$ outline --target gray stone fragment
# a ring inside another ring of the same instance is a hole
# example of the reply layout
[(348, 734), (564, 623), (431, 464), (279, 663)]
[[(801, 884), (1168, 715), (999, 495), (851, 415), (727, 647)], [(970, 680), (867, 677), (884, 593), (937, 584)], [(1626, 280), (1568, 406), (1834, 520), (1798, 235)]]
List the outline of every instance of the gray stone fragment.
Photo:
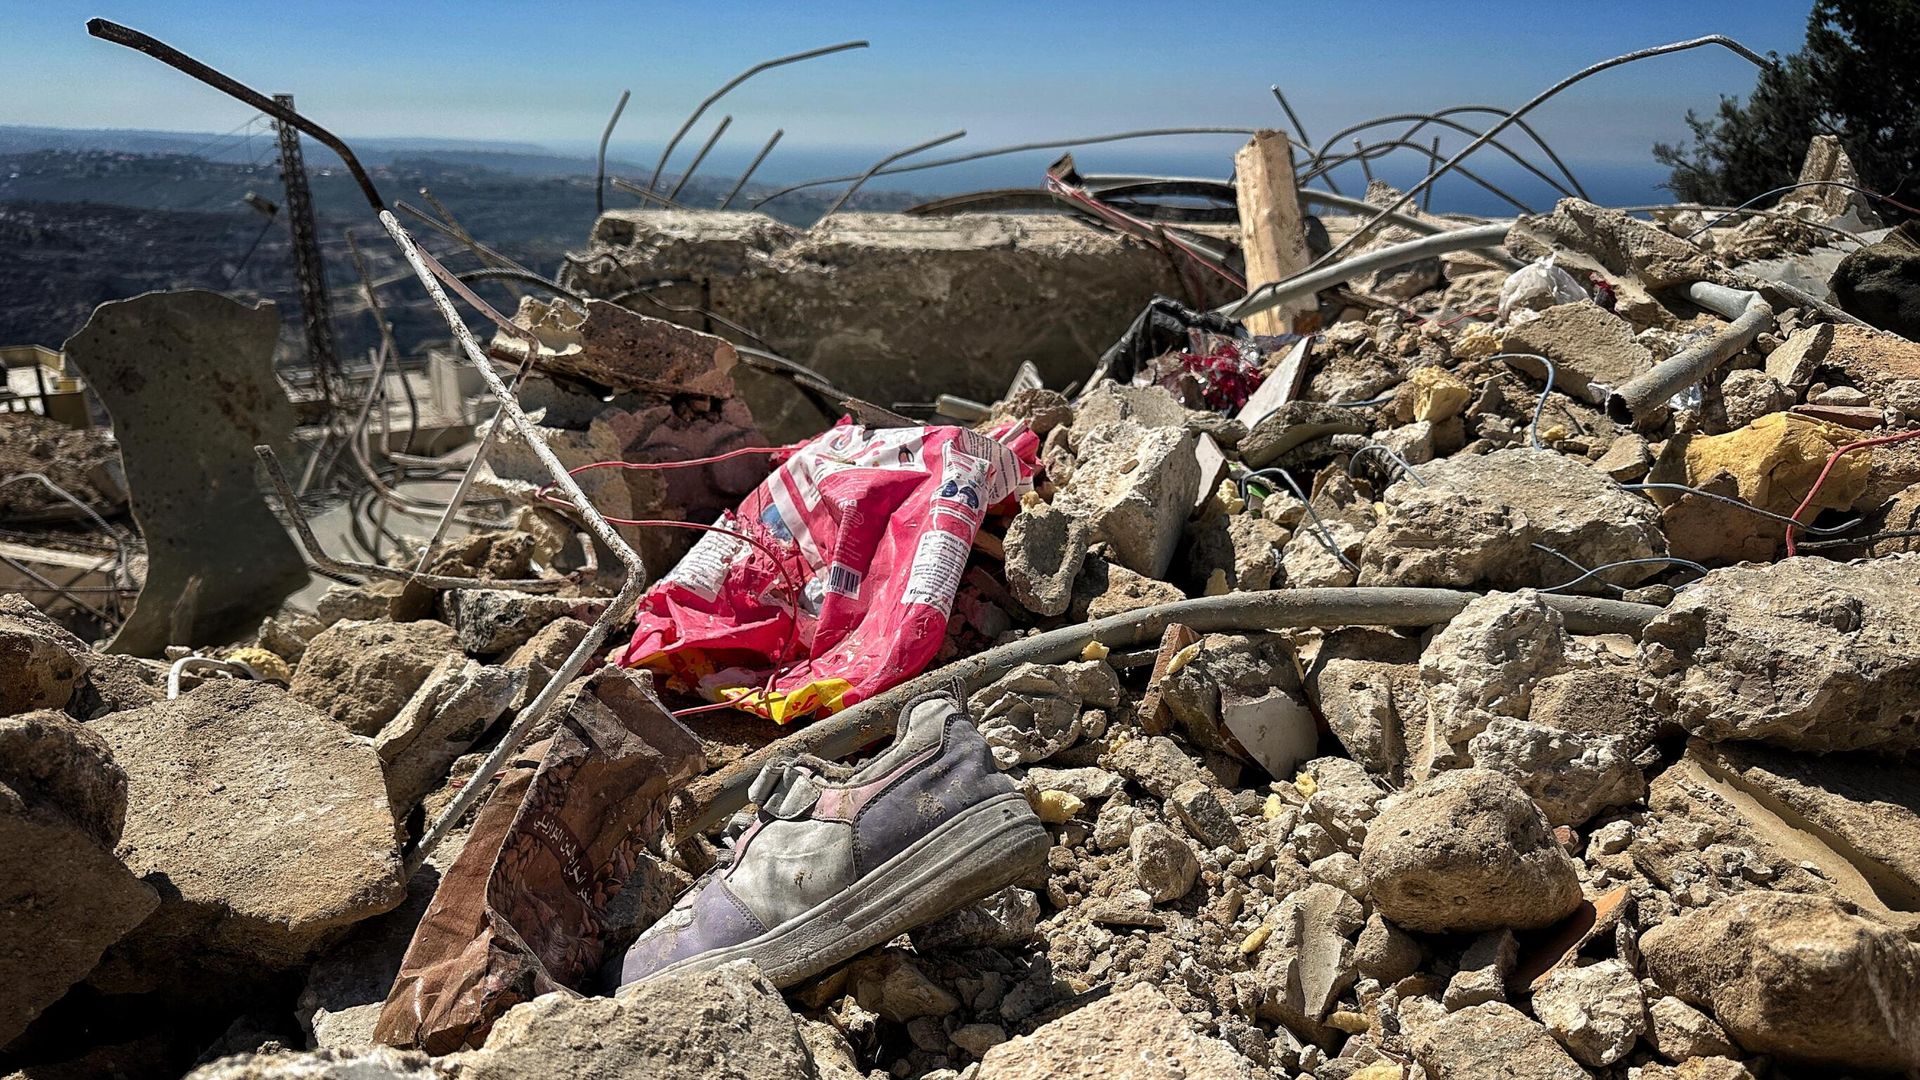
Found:
[(434, 1067), (433, 1060), (424, 1053), (375, 1045), (316, 1049), (307, 1051), (270, 1051), (229, 1056), (198, 1067), (188, 1074), (186, 1080), (443, 1080), (446, 1074)]
[(1721, 1026), (1704, 1013), (1676, 997), (1660, 995), (1648, 1007), (1649, 1028), (1646, 1036), (1657, 1053), (1669, 1061), (1680, 1062), (1699, 1057), (1735, 1057), (1738, 1053)]
[(0, 1046), (10, 1042), (44, 1009), (90, 972), (108, 946), (139, 924), (160, 902), (155, 890), (139, 880), (112, 854), (124, 826), (128, 785), (102, 737), (65, 716), (50, 710), (0, 719), (0, 944)]
[(1079, 436), (1075, 473), (1055, 498), (1055, 505), (1064, 512), (1087, 518), (1095, 539), (1110, 543), (1117, 561), (1128, 568), (1151, 578), (1164, 578), (1199, 489), (1200, 478), (1193, 434), (1183, 430), (1144, 427), (1125, 421), (1097, 426)]
[(1784, 388), (1764, 371), (1748, 369), (1729, 372), (1720, 385), (1720, 395), (1728, 426), (1732, 428), (1744, 427), (1763, 416), (1786, 408), (1793, 403)]
[(1591, 1080), (1590, 1075), (1556, 1042), (1546, 1029), (1507, 1004), (1488, 1002), (1447, 1014), (1444, 1018), (1413, 1028), (1410, 1041), (1416, 1059), (1431, 1080)]
[(147, 545), (149, 564), (141, 595), (109, 647), (113, 651), (154, 657), (168, 644), (199, 645), (225, 641), (310, 580), (303, 557), (264, 501), (255, 480), (257, 444), (287, 450), (296, 418), (272, 368), (282, 320), (271, 301), (247, 305), (208, 290), (152, 293), (100, 305), (63, 350), (107, 408), (121, 449), (134, 516)]
[(1645, 798), (1645, 777), (1633, 758), (1634, 748), (1628, 736), (1569, 732), (1524, 720), (1498, 718), (1468, 742), (1468, 756), (1476, 767), (1492, 769), (1513, 778), (1544, 812), (1550, 824), (1579, 826), (1608, 807), (1632, 805)]
[(1199, 871), (1198, 859), (1188, 842), (1157, 822), (1150, 822), (1133, 829), (1130, 841), (1131, 862), (1136, 883), (1157, 904), (1179, 899), (1192, 888)]
[(1507, 1001), (1505, 984), (1518, 959), (1518, 941), (1512, 931), (1504, 928), (1482, 934), (1474, 940), (1462, 954), (1458, 969), (1449, 981), (1442, 1000), (1449, 1012), (1490, 1001)]
[(1358, 974), (1350, 939), (1365, 924), (1365, 914), (1359, 902), (1341, 889), (1317, 882), (1283, 898), (1268, 918), (1275, 930), (1262, 954), (1260, 973), (1267, 990), (1260, 1013), (1300, 1032), (1315, 1030), (1341, 994), (1352, 985)]
[(1169, 807), (1189, 834), (1209, 848), (1228, 847), (1244, 850), (1245, 840), (1215, 785), (1197, 779), (1184, 782), (1174, 789), (1167, 801)]
[(64, 708), (88, 670), (89, 653), (86, 645), (19, 594), (0, 595), (0, 717), (37, 709)]
[(987, 1051), (973, 1080), (1080, 1080), (1085, 1077), (1114, 1080), (1255, 1080), (1254, 1064), (1223, 1041), (1197, 1033), (1162, 990), (1144, 981), (1112, 994)]
[(1091, 766), (1075, 768), (1052, 768), (1037, 766), (1028, 770), (1022, 782), (1022, 790), (1032, 794), (1048, 790), (1064, 791), (1085, 802), (1094, 802), (1109, 798), (1121, 790), (1124, 782), (1121, 776), (1107, 770)]
[(1415, 973), (1425, 958), (1426, 951), (1417, 938), (1396, 926), (1375, 911), (1368, 919), (1356, 943), (1354, 957), (1357, 970), (1361, 975), (1386, 985), (1391, 985)]
[(1038, 898), (1032, 891), (1015, 886), (1009, 886), (912, 932), (912, 938), (916, 951), (977, 948), (1020, 948), (1033, 940), (1040, 909)]
[(449, 590), (441, 594), (441, 609), (449, 623), (455, 627), (460, 650), (474, 656), (495, 656), (527, 643), (540, 629), (561, 618), (591, 621), (598, 618), (608, 601), (523, 593), (510, 590), (477, 588)]
[(456, 648), (453, 629), (433, 620), (404, 623), (346, 621), (333, 625), (312, 639), (290, 687), (292, 696), (321, 710), (355, 734), (374, 735), (395, 717), (437, 667)]
[(1118, 706), (1119, 686), (1114, 670), (1102, 661), (1080, 661), (1056, 665), (1022, 664), (970, 697), (967, 708), (1000, 769), (1043, 760), (1075, 744), (1084, 736), (1083, 710), (1089, 707), (1110, 708)]
[(1626, 1056), (1649, 1026), (1643, 991), (1631, 968), (1619, 959), (1608, 959), (1586, 966), (1564, 966), (1549, 973), (1532, 997), (1532, 1009), (1544, 1025), (1578, 1060), (1595, 1067), (1610, 1065)]
[(1536, 928), (1553, 924), (1579, 906), (1581, 893), (1575, 865), (1555, 840), (1540, 809), (1506, 777), (1487, 770), (1467, 769), (1442, 773), (1390, 800), (1369, 829), (1360, 857), (1375, 908), (1400, 926), (1417, 931), (1456, 932)]
[(416, 802), (443, 779), (449, 766), (504, 713), (519, 690), (521, 675), (507, 668), (485, 666), (461, 656), (449, 655), (438, 665), (400, 712), (373, 737), (385, 771), (389, 795), (398, 816), (404, 816)]
[[(1564, 560), (1533, 546), (1550, 547), (1585, 567), (1667, 554), (1657, 510), (1647, 500), (1623, 490), (1588, 462), (1549, 450), (1509, 449), (1482, 455), (1458, 455), (1421, 466), (1422, 484), (1398, 483), (1383, 492), (1386, 515), (1365, 537), (1358, 584), (1459, 587), (1482, 584), (1505, 589), (1535, 587), (1576, 577)], [(1608, 570), (1598, 577), (1613, 584), (1632, 585), (1658, 571), (1656, 566), (1640, 565)]]
[(1015, 598), (1038, 615), (1053, 616), (1066, 612), (1071, 602), (1073, 585), (1084, 562), (1093, 531), (1085, 518), (1046, 504), (1024, 507), (1009, 525), (1004, 539), (1005, 565), (1008, 586)]
[(1207, 773), (1170, 739), (1162, 736), (1127, 739), (1102, 757), (1101, 765), (1132, 781), (1157, 798), (1168, 799), (1181, 784), (1196, 780), (1204, 782), (1209, 778)]
[(1695, 735), (1710, 740), (1762, 740), (1793, 749), (1822, 752), (1870, 747), (1910, 748), (1920, 744), (1920, 555), (1905, 554), (1850, 564), (1809, 556), (1716, 570), (1680, 593), (1648, 626), (1639, 649), (1644, 665), (1673, 694), (1673, 718)]

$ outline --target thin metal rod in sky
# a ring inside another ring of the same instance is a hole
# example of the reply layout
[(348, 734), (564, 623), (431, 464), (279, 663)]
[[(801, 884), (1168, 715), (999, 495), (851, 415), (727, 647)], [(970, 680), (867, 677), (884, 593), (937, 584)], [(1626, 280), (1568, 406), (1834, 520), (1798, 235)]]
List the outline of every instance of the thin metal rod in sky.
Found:
[[(1306, 149), (1311, 146), (1311, 141), (1304, 129), (1304, 125), (1278, 85), (1273, 83), (1270, 87), (1271, 92), (1291, 122), (1298, 137), (1301, 148)], [(1327, 182), (1329, 188), (1339, 195), (1340, 191), (1329, 176)]]
[(714, 102), (747, 80), (765, 70), (843, 51), (869, 47), (869, 41), (857, 40), (824, 47), (780, 57), (754, 65), (723, 85), (694, 109), (664, 149), (646, 186), (649, 193), (654, 190), (673, 151), (695, 123)]
[(763, 147), (739, 178), (736, 183), (719, 205), (718, 209), (726, 209), (747, 183), (749, 179), (783, 136), (785, 129), (776, 129)]
[(623, 91), (604, 129), (598, 146), (596, 182), (596, 216), (604, 212), (604, 196), (607, 150), (611, 135), (627, 104), (631, 93), (630, 89)]
[(1421, 180), (1407, 189), (1346, 240), (1336, 245), (1314, 262), (1315, 266), (1327, 264), (1337, 260), (1384, 218), (1385, 212), (1402, 210), (1437, 179), (1490, 141), (1525, 114), (1569, 87), (1593, 75), (1616, 66), (1656, 56), (1718, 44), (1764, 69), (1771, 66), (1767, 60), (1744, 45), (1724, 35), (1708, 35), (1625, 53), (1591, 65), (1559, 81), (1502, 118)]
[(823, 222), (829, 218), (851, 199), (864, 183), (888, 164), (963, 137), (967, 131), (961, 129), (896, 152), (880, 160), (857, 178), (819, 220)]
[[(1252, 136), (1262, 129), (1238, 127), (1182, 127), (1174, 128), (1146, 129), (1071, 139), (1022, 143), (924, 162), (918, 162), (880, 170), (872, 175), (889, 175), (935, 168), (998, 156), (1029, 151), (1057, 149), (1142, 138), (1191, 135), (1229, 135)], [(848, 182), (861, 178), (854, 175), (809, 179), (786, 187), (756, 201), (753, 205), (756, 209), (778, 197), (808, 188)]]
[(721, 121), (709, 138), (701, 148), (692, 162), (683, 173), (679, 180), (668, 194), (669, 199), (676, 199), (687, 183), (693, 176), (714, 146), (731, 124), (732, 116), (726, 115)]

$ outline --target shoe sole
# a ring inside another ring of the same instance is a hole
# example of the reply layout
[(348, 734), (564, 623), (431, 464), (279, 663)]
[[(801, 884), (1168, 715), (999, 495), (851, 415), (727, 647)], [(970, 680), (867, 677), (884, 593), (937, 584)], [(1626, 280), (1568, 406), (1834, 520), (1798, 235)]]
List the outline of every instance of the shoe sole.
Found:
[(645, 982), (674, 975), (704, 972), (738, 960), (751, 960), (776, 987), (784, 988), (837, 965), (866, 950), (941, 917), (1017, 881), (1043, 861), (1052, 840), (1023, 795), (1015, 791), (993, 797), (957, 815), (832, 898), (750, 940), (678, 961), (638, 981)]

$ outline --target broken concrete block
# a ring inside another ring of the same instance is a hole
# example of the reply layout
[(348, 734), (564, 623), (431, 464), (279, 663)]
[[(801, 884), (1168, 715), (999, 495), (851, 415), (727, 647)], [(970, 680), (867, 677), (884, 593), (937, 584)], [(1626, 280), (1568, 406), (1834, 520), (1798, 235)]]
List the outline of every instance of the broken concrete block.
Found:
[(1646, 1037), (1657, 1053), (1669, 1061), (1678, 1062), (1704, 1057), (1735, 1057), (1738, 1052), (1721, 1026), (1704, 1013), (1676, 997), (1660, 996), (1648, 1006), (1649, 1025)]
[(421, 1052), (397, 1050), (387, 1046), (363, 1045), (301, 1051), (271, 1050), (227, 1056), (196, 1068), (187, 1074), (188, 1080), (440, 1080), (445, 1074), (434, 1067), (433, 1059)]
[(1620, 211), (1573, 198), (1562, 199), (1550, 214), (1521, 216), (1508, 235), (1507, 247), (1518, 258), (1532, 260), (1552, 253), (1568, 270), (1603, 269), (1611, 279), (1634, 278), (1648, 290), (1659, 290), (1700, 281), (1722, 281), (1723, 273), (1709, 255), (1659, 227)]
[(1356, 980), (1358, 973), (1351, 937), (1365, 925), (1365, 912), (1356, 898), (1331, 885), (1316, 883), (1288, 895), (1271, 911), (1267, 923), (1275, 929), (1262, 955), (1260, 975), (1266, 991), (1260, 1010), (1262, 1016), (1301, 1031), (1313, 1031), (1323, 1022), (1336, 1001)]
[(1661, 988), (1691, 1004), (1708, 1009), (1744, 1050), (1796, 1063), (1890, 1072), (1920, 1068), (1920, 1015), (1912, 1006), (1920, 997), (1920, 948), (1884, 923), (1849, 913), (1833, 898), (1753, 890), (1668, 919), (1644, 933), (1640, 945), (1647, 972)]
[(303, 557), (263, 499), (254, 479), (257, 444), (287, 449), (296, 418), (272, 368), (282, 320), (272, 302), (246, 305), (212, 291), (157, 292), (102, 304), (64, 347), (66, 359), (77, 367), (110, 413), (131, 491), (132, 512), (146, 542), (149, 564), (141, 596), (109, 647), (110, 651), (156, 657), (167, 644), (198, 645), (225, 642), (310, 579)]
[(1175, 788), (1167, 803), (1174, 815), (1189, 834), (1209, 848), (1229, 847), (1237, 850), (1245, 848), (1245, 840), (1216, 787), (1203, 780), (1188, 780)]
[[(1537, 587), (1579, 576), (1563, 559), (1535, 549), (1536, 544), (1554, 549), (1584, 567), (1666, 554), (1667, 544), (1653, 507), (1644, 499), (1622, 490), (1587, 462), (1546, 450), (1509, 449), (1478, 456), (1457, 456), (1421, 466), (1423, 484), (1397, 483), (1383, 492), (1386, 516), (1365, 538), (1359, 580), (1362, 585)], [(1638, 565), (1605, 572), (1601, 579), (1626, 586), (1644, 579), (1653, 568)]]
[(1008, 526), (1004, 539), (1005, 569), (1009, 590), (1018, 601), (1037, 614), (1052, 617), (1066, 612), (1071, 602), (1073, 585), (1084, 562), (1093, 531), (1084, 517), (1044, 504), (1024, 507)]
[(1717, 569), (1681, 593), (1646, 629), (1640, 649), (1644, 664), (1673, 695), (1673, 718), (1706, 740), (1757, 739), (1792, 748), (1820, 752), (1880, 746), (1895, 748), (1920, 746), (1920, 602), (1920, 556), (1900, 555), (1852, 565), (1800, 556), (1774, 564)]
[(1798, 330), (1767, 356), (1765, 373), (1783, 386), (1802, 391), (1815, 381), (1838, 379), (1882, 392), (1891, 390), (1900, 382), (1920, 377), (1920, 344), (1894, 334), (1848, 324), (1821, 322)]
[(1764, 371), (1745, 369), (1729, 372), (1720, 385), (1721, 402), (1729, 426), (1736, 428), (1747, 426), (1767, 415), (1782, 411), (1792, 404), (1792, 400), (1784, 388)]
[(441, 662), (455, 650), (455, 631), (441, 623), (427, 620), (404, 623), (347, 620), (323, 630), (310, 643), (289, 690), (293, 697), (323, 711), (355, 734), (374, 735), (393, 719)]
[(504, 668), (521, 674), (521, 689), (509, 706), (514, 709), (524, 708), (539, 694), (591, 629), (587, 624), (571, 617), (563, 617), (545, 625), (501, 663)]
[(407, 704), (373, 738), (385, 771), (388, 792), (397, 816), (403, 816), (445, 777), (448, 767), (505, 712), (519, 690), (521, 676), (507, 668), (486, 666), (457, 655), (448, 655), (429, 675)]
[[(1542, 355), (1556, 366), (1554, 388), (1591, 403), (1604, 403), (1608, 391), (1650, 370), (1655, 362), (1651, 350), (1636, 340), (1634, 326), (1590, 300), (1548, 307), (1534, 318), (1509, 326), (1504, 343), (1507, 352)], [(1537, 378), (1545, 379), (1547, 369), (1529, 356), (1515, 359), (1515, 365)]]
[(1491, 593), (1475, 599), (1433, 636), (1421, 653), (1420, 672), (1428, 703), (1426, 731), (1414, 758), (1421, 775), (1456, 761), (1457, 749), (1499, 717), (1520, 718), (1527, 716), (1534, 684), (1564, 666), (1567, 642), (1562, 616), (1531, 589), (1516, 593)]
[(0, 718), (0, 883), (0, 940), (10, 944), (0, 948), (0, 1046), (12, 1041), (39, 1013), (90, 972), (110, 945), (143, 921), (161, 901), (153, 888), (136, 878), (112, 853), (122, 833), (127, 800), (127, 781), (100, 735), (51, 710)]
[(1419, 940), (1393, 924), (1376, 912), (1369, 917), (1356, 942), (1354, 956), (1356, 968), (1361, 975), (1386, 985), (1391, 985), (1415, 973), (1427, 955)]
[(1119, 684), (1113, 670), (1102, 661), (1080, 661), (1059, 665), (1022, 664), (970, 697), (967, 709), (1001, 769), (1028, 762), (1043, 760), (1078, 742), (1084, 734), (1082, 711), (1089, 707), (1113, 709), (1119, 702)]
[(1525, 720), (1496, 718), (1468, 741), (1467, 755), (1475, 767), (1491, 769), (1513, 778), (1542, 810), (1550, 824), (1578, 826), (1608, 808), (1639, 803), (1646, 793), (1645, 779), (1634, 759), (1635, 750), (1627, 736), (1570, 732)]
[(1445, 1008), (1450, 1012), (1491, 1001), (1502, 1002), (1507, 1001), (1506, 982), (1514, 969), (1518, 958), (1518, 941), (1512, 931), (1504, 928), (1482, 934), (1473, 941), (1462, 954), (1457, 971), (1450, 979), (1442, 997)]
[(198, 978), (228, 979), (296, 965), (338, 929), (395, 907), (403, 897), (397, 834), (378, 757), (369, 743), (269, 683), (209, 682), (176, 699), (92, 722), (128, 776), (128, 818), (118, 851), (135, 874), (164, 885), (164, 902), (154, 914), (109, 953), (112, 990), (150, 989), (164, 984), (182, 964)]
[(1191, 890), (1199, 871), (1199, 862), (1190, 843), (1157, 822), (1148, 822), (1134, 829), (1129, 841), (1131, 860), (1135, 882), (1156, 904), (1178, 900)]
[(912, 932), (916, 952), (944, 949), (952, 950), (974, 948), (1019, 948), (1033, 940), (1036, 925), (1041, 913), (1038, 897), (1028, 889), (1010, 886)]
[(1472, 395), (1471, 387), (1463, 380), (1437, 365), (1428, 365), (1414, 369), (1405, 384), (1413, 388), (1414, 396), (1410, 416), (1412, 420), (1438, 424), (1459, 415), (1465, 408)]
[(1360, 558), (1367, 535), (1364, 530), (1347, 521), (1323, 521), (1319, 524), (1307, 523), (1296, 529), (1281, 551), (1282, 576), (1287, 586), (1294, 588), (1345, 587), (1353, 585), (1357, 577)]
[(1255, 423), (1238, 447), (1244, 464), (1253, 469), (1265, 468), (1288, 452), (1315, 440), (1338, 434), (1365, 434), (1369, 426), (1351, 409), (1315, 401), (1294, 400)]
[(1920, 289), (1916, 289), (1916, 279), (1920, 279), (1920, 233), (1909, 220), (1873, 243), (1848, 253), (1838, 266), (1830, 282), (1835, 298), (1847, 311), (1876, 326), (1909, 339), (1920, 336)]
[(1414, 1027), (1409, 1035), (1414, 1056), (1431, 1080), (1590, 1080), (1590, 1074), (1575, 1061), (1542, 1026), (1505, 1003), (1488, 1002), (1448, 1014), (1437, 1020)]
[[(701, 1080), (722, 1075), (747, 1080), (785, 1080), (816, 1075), (812, 1055), (800, 1032), (801, 1019), (791, 1011), (777, 990), (749, 963), (741, 961), (708, 972), (628, 985), (615, 997), (583, 997), (551, 993), (511, 1008), (492, 1028), (484, 1048), (465, 1051), (445, 1059), (463, 1080), (518, 1080), (534, 1076), (641, 1076), (666, 1080)], [(715, 1030), (726, 1030), (727, 1038), (715, 1038)]]
[(1090, 553), (1075, 583), (1070, 613), (1076, 620), (1093, 621), (1142, 609), (1187, 599), (1186, 594), (1176, 586), (1137, 573), (1118, 563)]
[(441, 594), (441, 610), (450, 625), (455, 627), (458, 645), (463, 652), (478, 656), (498, 655), (528, 642), (541, 629), (559, 618), (572, 618), (582, 621), (596, 620), (608, 601), (524, 593), (511, 590), (477, 588), (449, 590)]
[(0, 717), (37, 709), (64, 708), (89, 669), (89, 652), (86, 645), (19, 594), (0, 595)]
[(1072, 477), (1056, 497), (1055, 504), (1064, 512), (1087, 518), (1095, 538), (1109, 543), (1121, 565), (1151, 578), (1164, 578), (1198, 490), (1200, 478), (1192, 434), (1183, 430), (1144, 427), (1125, 421), (1098, 426), (1080, 435), (1078, 460)]
[[(570, 304), (523, 297), (513, 320), (541, 340), (533, 362), (537, 370), (585, 381), (616, 393), (636, 391), (729, 398), (736, 392), (729, 374), (739, 359), (734, 347), (724, 339), (641, 314), (601, 300), (588, 299), (583, 309)], [(495, 346), (521, 360), (528, 347), (521, 339), (504, 333), (497, 335)]]
[(1198, 1034), (1162, 991), (1144, 981), (1106, 997), (986, 1051), (974, 1080), (1145, 1080), (1149, 1078), (1206, 1077), (1221, 1080), (1254, 1080), (1254, 1065), (1225, 1042)]
[(1534, 992), (1531, 1003), (1535, 1015), (1575, 1058), (1592, 1067), (1608, 1066), (1624, 1057), (1648, 1030), (1649, 1020), (1641, 986), (1631, 967), (1620, 959), (1608, 959), (1584, 966), (1566, 966), (1550, 972)]
[(1488, 770), (1468, 769), (1443, 773), (1390, 800), (1368, 830), (1360, 859), (1376, 909), (1395, 923), (1412, 930), (1435, 932), (1486, 931), (1505, 927), (1527, 929), (1548, 926), (1572, 912), (1582, 900), (1575, 864), (1556, 842), (1542, 813), (1510, 779)]
[(1622, 484), (1637, 482), (1644, 477), (1653, 464), (1653, 458), (1646, 440), (1637, 434), (1627, 433), (1615, 438), (1608, 448), (1594, 464), (1595, 468)]
[(1209, 775), (1170, 739), (1164, 736), (1123, 740), (1101, 759), (1101, 766), (1121, 775), (1162, 800), (1168, 799), (1181, 784), (1194, 780), (1206, 781)]

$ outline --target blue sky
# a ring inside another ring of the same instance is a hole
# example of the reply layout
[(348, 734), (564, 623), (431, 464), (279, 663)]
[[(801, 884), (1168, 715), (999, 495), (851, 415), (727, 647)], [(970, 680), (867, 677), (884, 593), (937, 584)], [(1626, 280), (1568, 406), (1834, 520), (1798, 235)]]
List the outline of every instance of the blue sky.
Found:
[[(1799, 47), (1808, 0), (1686, 3), (1421, 3), (1381, 0), (1365, 4), (1211, 3), (841, 3), (369, 2), (266, 4), (220, 0), (5, 1), (1, 7), (0, 123), (221, 132), (247, 120), (250, 110), (144, 57), (86, 36), (84, 19), (97, 14), (139, 28), (264, 90), (293, 90), (304, 109), (345, 136), (429, 136), (530, 141), (568, 150), (590, 147), (621, 89), (634, 90), (613, 152), (649, 162), (689, 108), (721, 81), (761, 58), (851, 38), (869, 38), (873, 47), (772, 71), (734, 92), (690, 136), (695, 146), (723, 111), (735, 117), (716, 166), (749, 157), (776, 125), (788, 133), (766, 172), (775, 179), (816, 159), (809, 148), (898, 148), (961, 127), (971, 134), (941, 153), (1037, 138), (1169, 125), (1281, 126), (1268, 86), (1280, 83), (1317, 139), (1354, 119), (1461, 103), (1516, 104), (1574, 69), (1618, 52), (1702, 33), (1727, 33), (1762, 53)], [(1614, 70), (1582, 84), (1534, 114), (1543, 133), (1570, 162), (1643, 171), (1652, 141), (1684, 136), (1683, 113), (1752, 87), (1754, 68), (1725, 50), (1705, 49)], [(1238, 138), (1171, 140), (1152, 149), (1172, 163), (1226, 159)]]

